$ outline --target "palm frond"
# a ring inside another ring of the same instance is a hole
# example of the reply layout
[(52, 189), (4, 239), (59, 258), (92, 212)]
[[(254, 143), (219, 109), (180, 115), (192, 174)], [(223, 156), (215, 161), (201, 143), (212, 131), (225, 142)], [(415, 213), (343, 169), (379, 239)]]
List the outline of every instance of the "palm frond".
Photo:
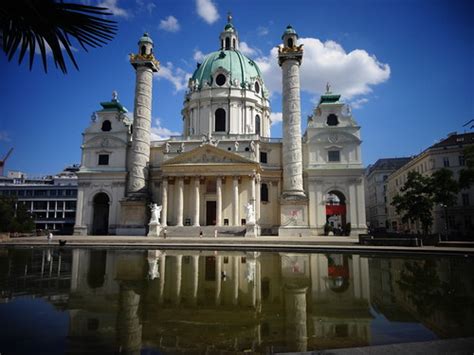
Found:
[(71, 39), (75, 39), (83, 49), (87, 51), (87, 47), (101, 47), (113, 38), (117, 31), (116, 21), (109, 20), (103, 17), (112, 15), (107, 8), (70, 3), (66, 3), (55, 0), (6, 0), (0, 8), (0, 16), (1, 46), (10, 61), (19, 50), (18, 60), (20, 65), (29, 50), (29, 68), (32, 69), (36, 51), (38, 47), (45, 72), (47, 72), (47, 54), (50, 49), (55, 65), (64, 73), (68, 73), (63, 49), (74, 66), (79, 69), (73, 53), (73, 47)]

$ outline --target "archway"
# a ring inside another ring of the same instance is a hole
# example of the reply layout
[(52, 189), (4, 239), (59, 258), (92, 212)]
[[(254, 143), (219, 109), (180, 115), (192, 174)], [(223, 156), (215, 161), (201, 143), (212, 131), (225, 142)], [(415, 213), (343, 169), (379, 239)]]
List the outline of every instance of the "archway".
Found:
[(332, 190), (327, 194), (325, 199), (326, 205), (326, 222), (333, 228), (334, 234), (339, 235), (343, 234), (346, 227), (346, 199), (343, 193), (336, 190)]
[(93, 216), (92, 235), (108, 235), (109, 205), (110, 201), (108, 195), (102, 192), (95, 195), (93, 201)]

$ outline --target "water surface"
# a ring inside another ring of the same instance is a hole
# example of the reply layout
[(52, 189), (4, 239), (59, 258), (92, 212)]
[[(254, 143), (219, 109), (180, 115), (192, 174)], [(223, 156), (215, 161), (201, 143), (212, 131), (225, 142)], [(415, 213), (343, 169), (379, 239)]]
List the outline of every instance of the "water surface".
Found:
[(474, 290), (473, 257), (391, 257), (378, 255), (277, 253), (224, 251), (120, 250), (37, 248), (33, 249), (0, 249), (0, 316), (3, 326), (0, 335), (0, 353), (128, 352), (161, 353), (221, 353), (248, 352), (265, 353), (353, 347), (474, 336)]

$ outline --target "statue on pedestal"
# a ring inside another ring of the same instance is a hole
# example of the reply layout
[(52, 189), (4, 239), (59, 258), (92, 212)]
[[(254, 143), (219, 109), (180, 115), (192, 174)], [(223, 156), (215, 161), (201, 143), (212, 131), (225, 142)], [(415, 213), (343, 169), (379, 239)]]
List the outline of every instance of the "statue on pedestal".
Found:
[(255, 214), (253, 202), (249, 202), (245, 205), (246, 213), (246, 223), (249, 224), (255, 224), (256, 222), (255, 218)]
[(161, 204), (159, 207), (156, 203), (151, 203), (153, 204), (150, 204), (151, 211), (151, 215), (149, 225), (149, 229), (148, 236), (151, 236), (158, 237), (161, 232), (161, 227), (160, 221), (162, 208)]

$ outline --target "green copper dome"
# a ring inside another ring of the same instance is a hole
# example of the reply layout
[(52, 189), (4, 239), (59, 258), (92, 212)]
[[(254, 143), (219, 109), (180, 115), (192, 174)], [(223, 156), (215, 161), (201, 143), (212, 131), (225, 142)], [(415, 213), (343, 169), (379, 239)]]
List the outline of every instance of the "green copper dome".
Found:
[(230, 73), (230, 80), (233, 82), (236, 78), (242, 87), (245, 87), (245, 84), (253, 83), (258, 77), (263, 83), (263, 78), (260, 70), (255, 62), (247, 57), (237, 50), (218, 50), (220, 51), (213, 52), (206, 56), (203, 62), (194, 73), (191, 80), (198, 80), (199, 84), (199, 88), (201, 88), (205, 82), (212, 83), (215, 72), (220, 68), (221, 68)]
[(282, 40), (283, 39), (285, 35), (289, 34), (293, 34), (297, 36), (298, 39), (298, 36), (296, 32), (292, 26), (290, 25), (288, 25), (282, 36)]
[(147, 42), (153, 44), (153, 40), (151, 38), (148, 34), (149, 33), (144, 33), (142, 37), (139, 40), (139, 44), (145, 42)]

